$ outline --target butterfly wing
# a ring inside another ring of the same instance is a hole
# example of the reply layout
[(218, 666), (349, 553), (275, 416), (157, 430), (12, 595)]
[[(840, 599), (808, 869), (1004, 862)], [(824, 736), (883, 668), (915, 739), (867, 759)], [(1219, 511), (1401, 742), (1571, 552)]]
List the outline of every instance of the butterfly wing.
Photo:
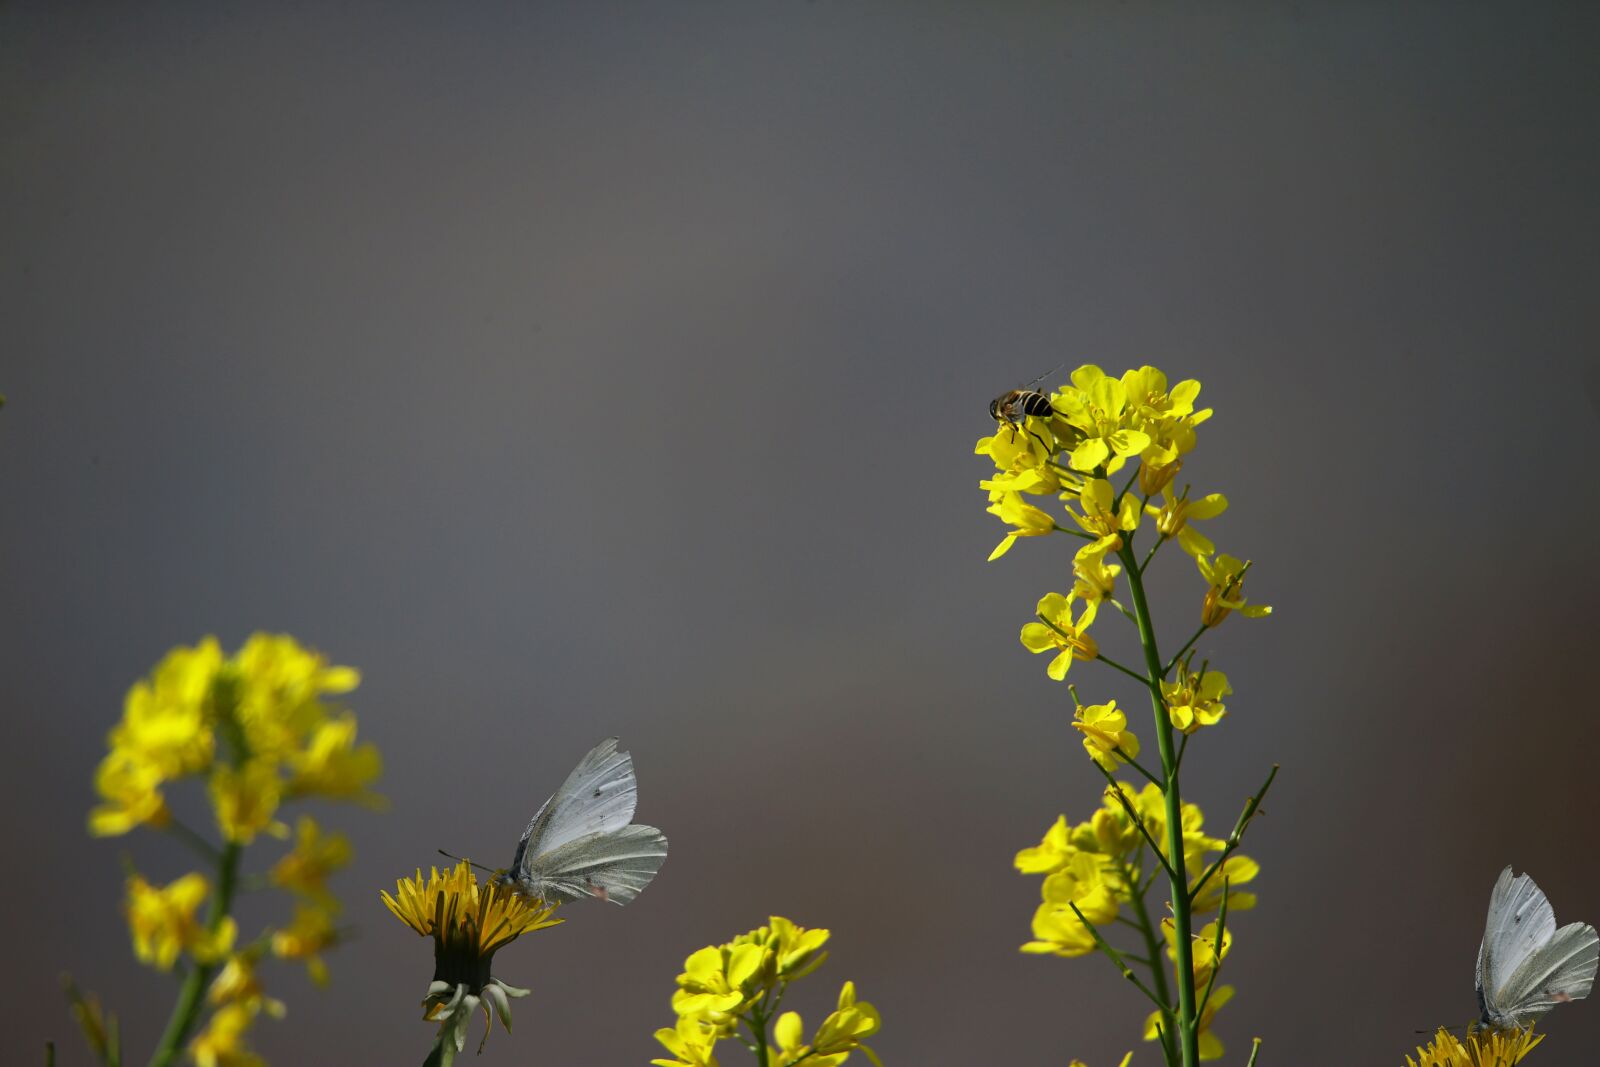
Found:
[(1519, 1027), (1526, 1027), (1541, 1017), (1557, 1004), (1585, 998), (1591, 992), (1600, 962), (1600, 939), (1594, 928), (1584, 923), (1573, 923), (1560, 928), (1543, 944), (1537, 947), (1506, 979), (1496, 991), (1495, 998), (1505, 1015)]
[(637, 806), (637, 785), (630, 754), (617, 751), (618, 739), (613, 737), (600, 742), (576, 766), (559, 789), (538, 810), (521, 837), (510, 870), (520, 880), (526, 880), (532, 861), (542, 853), (549, 852), (586, 835), (619, 830), (628, 825)]
[(519, 878), (531, 893), (548, 901), (572, 900), (594, 896), (620, 904), (631, 902), (653, 878), (667, 857), (667, 840), (659, 829), (634, 823), (615, 830), (587, 834), (536, 855), (525, 862), (526, 875)]

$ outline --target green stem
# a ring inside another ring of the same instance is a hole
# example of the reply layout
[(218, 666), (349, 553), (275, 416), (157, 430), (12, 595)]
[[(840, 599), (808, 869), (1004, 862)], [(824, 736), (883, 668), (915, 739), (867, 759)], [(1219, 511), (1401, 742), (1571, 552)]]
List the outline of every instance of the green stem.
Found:
[[(1173, 1016), (1164, 966), (1160, 963), (1158, 936), (1145, 903), (1145, 894), (1150, 883), (1146, 882), (1145, 886), (1132, 895), (1131, 901), (1146, 948), (1147, 957), (1156, 962), (1150, 967), (1154, 988), (1159, 998), (1167, 1007), (1163, 1009), (1164, 1033), (1170, 1034)], [(1127, 865), (1119, 862), (1125, 884), (1132, 886), (1138, 881)], [(1161, 1041), (1165, 1060), (1170, 1066), (1174, 1061), (1174, 1051), (1164, 1036)], [(1159, 870), (1152, 875), (1151, 882), (1159, 874)]]
[(1124, 978), (1145, 994), (1160, 1011), (1164, 1012), (1168, 1010), (1168, 1005), (1149, 989), (1127, 965), (1119, 954), (1104, 938), (1095, 926), (1086, 919), (1075, 903), (1069, 900), (1069, 907), (1095, 942), (1098, 949), (1106, 955), (1118, 968)]
[(1262, 1043), (1262, 1039), (1258, 1037), (1253, 1039), (1253, 1043), (1251, 1053), (1248, 1061), (1246, 1067), (1254, 1067)]
[(1173, 669), (1188, 651), (1210, 627), (1203, 624), (1190, 638), (1180, 650), (1167, 663), (1160, 673), (1160, 677), (1165, 678)]
[(1198, 1067), (1197, 1019), (1191, 936), (1191, 915), (1183, 843), (1182, 809), (1172, 728), (1158, 680), (1164, 676), (1157, 641), (1130, 536), (1119, 550), (1131, 594), (1148, 673), (1147, 682), (1155, 718), (1156, 735), (1166, 781), (1164, 792), (1167, 838), (1167, 862), (1174, 927), (1175, 974), (1178, 990), (1177, 1025), (1182, 1067)]
[(1149, 684), (1148, 678), (1101, 654), (1097, 654), (1095, 658), (1106, 665), (1113, 668), (1145, 685)]
[(221, 855), (217, 848), (196, 831), (174, 818), (169, 818), (165, 828), (170, 833), (182, 841), (207, 861), (214, 865), (219, 862)]
[(769, 1060), (766, 1027), (766, 1017), (758, 1006), (752, 1008), (750, 1025), (756, 1042), (755, 1055), (758, 1067), (767, 1067)]
[[(205, 991), (217, 969), (217, 964), (201, 964), (197, 961), (187, 974), (167, 1026), (149, 1062), (149, 1067), (169, 1067), (179, 1056), (188, 1040), (202, 1009)], [(207, 933), (215, 933), (228, 916), (236, 886), (242, 847), (236, 843), (228, 843), (218, 859), (217, 886), (207, 917)]]

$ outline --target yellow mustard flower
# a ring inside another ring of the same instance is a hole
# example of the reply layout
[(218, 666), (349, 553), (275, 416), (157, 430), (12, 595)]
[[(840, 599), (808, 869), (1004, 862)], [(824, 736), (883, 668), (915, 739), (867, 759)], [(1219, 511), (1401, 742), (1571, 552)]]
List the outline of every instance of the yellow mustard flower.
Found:
[(1081, 528), (1104, 544), (1097, 549), (1102, 554), (1120, 549), (1122, 542), (1121, 534), (1136, 531), (1140, 524), (1142, 513), (1138, 499), (1131, 493), (1123, 495), (1119, 503), (1109, 481), (1103, 478), (1093, 478), (1085, 481), (1076, 496), (1079, 511), (1068, 509), (1068, 513)]
[(229, 1005), (242, 1006), (251, 1016), (262, 1012), (275, 1018), (282, 1018), (286, 1011), (285, 1004), (264, 994), (255, 968), (261, 952), (259, 945), (240, 953), (232, 954), (213, 980), (207, 995), (208, 1002), (217, 1007)]
[(1072, 600), (1058, 593), (1049, 593), (1038, 602), (1036, 612), (1040, 621), (1025, 623), (1020, 632), (1021, 643), (1032, 652), (1058, 651), (1047, 668), (1048, 677), (1058, 681), (1064, 679), (1073, 660), (1089, 660), (1098, 657), (1098, 645), (1086, 631), (1095, 618), (1097, 605), (1090, 601), (1075, 621), (1072, 616)]
[(1222, 671), (1208, 669), (1197, 675), (1190, 672), (1187, 665), (1179, 664), (1174, 680), (1160, 682), (1164, 701), (1173, 727), (1188, 735), (1202, 727), (1214, 725), (1225, 716), (1227, 710), (1221, 699), (1233, 693), (1226, 676)]
[[(1232, 999), (1235, 991), (1233, 986), (1217, 986), (1212, 991), (1210, 999), (1198, 1020), (1198, 1058), (1203, 1061), (1211, 1061), (1221, 1058), (1225, 1050), (1221, 1041), (1209, 1029), (1218, 1010)], [(1159, 1039), (1160, 1012), (1154, 1012), (1147, 1018), (1143, 1037), (1147, 1042)]]
[(209, 884), (202, 874), (190, 873), (163, 887), (153, 886), (138, 875), (129, 876), (124, 907), (137, 958), (162, 970), (170, 970), (182, 952), (188, 952), (198, 963), (209, 964), (226, 955), (233, 943), (237, 927), (231, 917), (223, 919), (213, 931), (196, 917), (196, 910), (209, 894)]
[(780, 1016), (773, 1029), (777, 1047), (776, 1066), (783, 1067), (803, 1061), (822, 1067), (834, 1067), (845, 1062), (853, 1051), (860, 1051), (879, 1067), (883, 1067), (881, 1061), (874, 1051), (861, 1042), (878, 1031), (881, 1025), (879, 1013), (869, 1002), (857, 1001), (853, 982), (846, 982), (841, 990), (837, 1009), (824, 1020), (810, 1044), (803, 1043), (803, 1022), (798, 1013), (790, 1011)]
[(1272, 608), (1266, 605), (1248, 604), (1242, 594), (1242, 583), (1250, 565), (1249, 561), (1241, 561), (1231, 555), (1221, 554), (1214, 561), (1204, 556), (1196, 558), (1198, 569), (1211, 587), (1205, 595), (1202, 610), (1202, 621), (1205, 626), (1212, 627), (1220, 624), (1233, 610), (1248, 618), (1258, 618), (1271, 614)]
[(90, 833), (95, 836), (113, 836), (126, 833), (141, 825), (162, 827), (170, 823), (170, 814), (161, 787), (165, 779), (159, 767), (137, 753), (116, 748), (104, 758), (96, 772), (95, 787), (104, 802), (91, 810), (88, 822)]
[[(1224, 928), (1220, 952), (1216, 951), (1217, 923), (1213, 920), (1191, 936), (1191, 956), (1196, 989), (1202, 992), (1214, 972), (1230, 952), (1233, 940), (1233, 931)], [(1175, 922), (1168, 916), (1162, 920), (1162, 931), (1167, 947), (1168, 959), (1177, 962)]]
[(1029, 416), (1021, 428), (1009, 424), (1002, 427), (992, 436), (979, 439), (974, 450), (975, 454), (988, 455), (999, 471), (1014, 471), (1045, 468), (1055, 447), (1055, 437), (1048, 420)]
[(655, 1039), (673, 1055), (671, 1059), (657, 1058), (650, 1061), (653, 1067), (721, 1067), (712, 1051), (721, 1033), (720, 1028), (695, 1015), (680, 1015), (674, 1028), (664, 1028), (656, 1030)]
[(1186, 489), (1182, 496), (1174, 497), (1165, 487), (1161, 492), (1162, 502), (1159, 506), (1153, 503), (1145, 505), (1145, 511), (1155, 518), (1157, 530), (1163, 538), (1176, 538), (1183, 551), (1193, 557), (1209, 556), (1215, 552), (1214, 544), (1189, 524), (1194, 521), (1207, 520), (1223, 513), (1228, 507), (1227, 497), (1220, 493), (1212, 493), (1198, 499), (1189, 500)]
[(1170, 453), (1153, 444), (1142, 456), (1138, 476), (1141, 494), (1147, 498), (1152, 497), (1169, 486), (1183, 467), (1182, 461), (1173, 457), (1176, 453)]
[(731, 945), (755, 944), (763, 949), (762, 973), (782, 981), (790, 981), (811, 973), (827, 959), (828, 953), (820, 950), (831, 936), (830, 930), (819, 928), (804, 928), (781, 916), (769, 916), (769, 924), (734, 938)]
[(212, 688), (223, 662), (216, 638), (206, 637), (195, 647), (177, 647), (167, 654), (148, 679), (135, 683), (125, 698), (123, 720), (109, 733), (109, 748), (136, 754), (159, 769), (165, 779), (205, 770), (213, 758), (215, 743), (210, 721)]
[(1119, 881), (1110, 875), (1100, 857), (1093, 853), (1076, 852), (1064, 868), (1046, 877), (1042, 886), (1042, 897), (1045, 904), (1064, 907), (1070, 903), (1092, 923), (1100, 925), (1113, 921), (1119, 912)]
[(1051, 402), (1057, 413), (1082, 436), (1069, 456), (1069, 465), (1075, 470), (1087, 472), (1102, 468), (1108, 473), (1116, 472), (1128, 458), (1139, 454), (1151, 444), (1150, 436), (1132, 425), (1137, 409), (1129, 404), (1128, 392), (1121, 380), (1107, 376), (1098, 366), (1085, 365), (1072, 372), (1071, 385), (1052, 395)]
[(990, 554), (987, 561), (993, 561), (1005, 555), (1020, 537), (1046, 536), (1055, 531), (1056, 524), (1049, 514), (1024, 501), (1017, 491), (1001, 491), (993, 494), (993, 501), (987, 511), (995, 515), (1012, 528)]
[[(1193, 913), (1200, 914), (1218, 909), (1226, 890), (1229, 912), (1249, 910), (1255, 907), (1257, 900), (1256, 894), (1238, 888), (1253, 880), (1260, 872), (1259, 862), (1243, 854), (1236, 853), (1228, 858), (1194, 898), (1190, 906)], [(1191, 865), (1190, 870), (1196, 872), (1191, 883), (1191, 892), (1201, 873), (1200, 869)]]
[(761, 998), (768, 987), (762, 980), (763, 947), (756, 943), (704, 947), (686, 958), (684, 972), (677, 977), (678, 988), (672, 998), (672, 1009), (680, 1015), (708, 1016), (726, 1025), (729, 1020), (722, 1017), (737, 1015)]
[(321, 697), (345, 693), (359, 685), (359, 673), (350, 667), (330, 666), (323, 655), (303, 647), (291, 635), (253, 634), (230, 662), (237, 719), (252, 757), (268, 760), (285, 760), (308, 741), (326, 719), (330, 710)]
[(293, 774), (285, 789), (290, 796), (313, 795), (329, 799), (351, 800), (370, 806), (381, 806), (384, 798), (366, 788), (381, 774), (381, 758), (375, 746), (369, 742), (359, 745), (355, 743), (357, 724), (353, 715), (345, 714), (319, 724), (305, 749), (291, 754), (290, 763)]
[(321, 953), (332, 947), (338, 940), (332, 914), (325, 908), (312, 904), (297, 905), (291, 924), (273, 933), (270, 941), (272, 953), (279, 958), (305, 961), (309, 977), (318, 985), (327, 985), (330, 974)]
[(352, 851), (348, 838), (342, 833), (325, 834), (311, 816), (300, 816), (296, 826), (296, 840), (293, 849), (279, 860), (270, 871), (269, 878), (276, 885), (319, 902), (327, 909), (337, 904), (325, 885), (327, 877), (350, 862)]
[(1014, 863), (1018, 871), (1025, 874), (1049, 874), (1064, 868), (1076, 851), (1070, 842), (1070, 829), (1065, 815), (1061, 815), (1046, 832), (1040, 845), (1020, 850), (1016, 855)]
[(1094, 935), (1067, 906), (1044, 903), (1037, 908), (1032, 921), (1033, 939), (1020, 946), (1023, 953), (1034, 954), (1048, 954), (1068, 958), (1080, 957), (1095, 951), (1097, 942)]
[(1074, 555), (1073, 572), (1076, 579), (1071, 597), (1095, 604), (1111, 599), (1115, 589), (1116, 578), (1121, 572), (1121, 565), (1105, 563), (1105, 557), (1111, 546), (1109, 541), (1101, 539), (1084, 546)]
[(1132, 423), (1151, 436), (1151, 443), (1142, 456), (1146, 462), (1171, 463), (1178, 456), (1193, 449), (1195, 441), (1194, 428), (1213, 415), (1210, 409), (1196, 410), (1194, 405), (1202, 386), (1195, 380), (1185, 380), (1169, 388), (1165, 374), (1152, 366), (1143, 366), (1138, 369), (1125, 372), (1121, 379), (1128, 404), (1133, 410)]
[(1522, 1062), (1528, 1053), (1543, 1041), (1544, 1035), (1535, 1033), (1531, 1030), (1487, 1031), (1471, 1030), (1461, 1039), (1441, 1027), (1427, 1047), (1418, 1047), (1416, 1058), (1406, 1057), (1406, 1067), (1511, 1067)]
[(281, 780), (273, 764), (258, 760), (248, 760), (239, 768), (221, 763), (213, 770), (209, 784), (209, 791), (218, 826), (227, 840), (241, 844), (251, 844), (259, 832), (265, 831), (281, 837), (287, 835), (287, 827), (273, 818), (281, 798)]
[(1105, 704), (1080, 706), (1076, 709), (1074, 727), (1083, 734), (1083, 744), (1090, 757), (1105, 770), (1112, 771), (1120, 764), (1136, 758), (1140, 750), (1138, 739), (1127, 727), (1127, 716), (1112, 701)]
[(266, 1067), (264, 1060), (246, 1047), (243, 1038), (253, 1020), (253, 1013), (241, 1004), (227, 1004), (213, 1013), (205, 1029), (192, 1040), (189, 1049), (197, 1067)]

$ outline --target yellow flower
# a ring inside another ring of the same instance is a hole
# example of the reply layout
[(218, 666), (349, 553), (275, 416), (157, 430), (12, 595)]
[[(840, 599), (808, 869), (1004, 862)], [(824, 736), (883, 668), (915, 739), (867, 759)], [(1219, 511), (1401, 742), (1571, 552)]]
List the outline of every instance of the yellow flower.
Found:
[(1049, 954), (1069, 958), (1084, 956), (1096, 949), (1096, 940), (1090, 929), (1065, 905), (1042, 903), (1036, 910), (1032, 923), (1033, 940), (1022, 944), (1021, 952), (1031, 954)]
[(211, 930), (197, 919), (195, 913), (209, 893), (208, 881), (199, 873), (190, 873), (163, 887), (152, 886), (137, 874), (127, 880), (124, 910), (129, 924), (137, 958), (162, 970), (171, 970), (181, 952), (187, 952), (199, 963), (208, 964), (224, 956), (233, 944), (237, 928), (231, 916), (223, 919)]
[(265, 1067), (265, 1061), (245, 1047), (243, 1037), (253, 1020), (253, 1012), (241, 1004), (229, 1004), (214, 1012), (205, 1030), (196, 1036), (190, 1044), (190, 1053), (198, 1067)]
[(1111, 598), (1115, 590), (1115, 579), (1122, 572), (1119, 565), (1105, 563), (1105, 557), (1114, 539), (1100, 539), (1081, 548), (1074, 556), (1073, 570), (1076, 580), (1071, 594), (1072, 598), (1098, 605), (1102, 601)]
[[(1236, 853), (1228, 858), (1194, 898), (1190, 907), (1196, 915), (1218, 909), (1226, 886), (1229, 912), (1248, 910), (1256, 906), (1257, 898), (1254, 893), (1240, 890), (1239, 886), (1249, 882), (1258, 875), (1260, 868), (1259, 863), (1246, 855)], [(1191, 865), (1189, 869), (1196, 872), (1191, 884), (1191, 891), (1203, 871)]]
[(1049, 650), (1059, 650), (1047, 668), (1048, 677), (1058, 681), (1064, 679), (1073, 660), (1089, 660), (1098, 656), (1098, 646), (1086, 631), (1096, 615), (1096, 603), (1090, 602), (1076, 621), (1072, 620), (1072, 601), (1058, 593), (1049, 593), (1038, 602), (1037, 613), (1041, 621), (1027, 623), (1021, 628), (1020, 639), (1024, 646), (1036, 654)]
[(764, 955), (762, 971), (786, 982), (811, 973), (827, 959), (828, 954), (820, 949), (831, 937), (829, 930), (820, 928), (809, 929), (801, 927), (781, 916), (770, 916), (768, 924), (732, 939), (731, 945), (754, 944), (762, 948)]
[(678, 987), (672, 998), (672, 1009), (680, 1015), (708, 1016), (723, 1026), (730, 1021), (721, 1017), (738, 1015), (761, 997), (769, 987), (762, 975), (763, 950), (761, 945), (746, 943), (704, 947), (686, 958), (684, 972), (676, 979)]
[(230, 662), (237, 718), (252, 757), (270, 760), (284, 760), (310, 738), (327, 717), (329, 710), (320, 697), (347, 692), (359, 685), (359, 673), (352, 668), (328, 665), (325, 656), (307, 649), (289, 635), (253, 634)]
[(776, 1066), (783, 1067), (803, 1061), (822, 1067), (836, 1067), (844, 1062), (852, 1052), (859, 1050), (880, 1067), (881, 1062), (875, 1052), (861, 1042), (877, 1032), (881, 1025), (880, 1013), (869, 1003), (856, 1000), (853, 982), (846, 982), (841, 990), (837, 1009), (824, 1020), (810, 1044), (803, 1044), (803, 1022), (798, 1013), (791, 1011), (780, 1016), (774, 1028), (777, 1049)]
[(1098, 366), (1084, 365), (1071, 374), (1072, 385), (1051, 396), (1052, 405), (1068, 424), (1081, 433), (1082, 437), (1069, 456), (1069, 464), (1075, 470), (1087, 472), (1103, 467), (1107, 473), (1116, 472), (1129, 457), (1140, 453), (1151, 444), (1150, 435), (1132, 426), (1137, 409), (1129, 404), (1128, 391), (1120, 380), (1108, 377)]
[(1242, 583), (1250, 565), (1249, 561), (1242, 561), (1223, 553), (1214, 562), (1205, 556), (1197, 557), (1196, 562), (1202, 575), (1210, 585), (1203, 602), (1202, 621), (1205, 626), (1214, 627), (1226, 618), (1230, 612), (1236, 610), (1246, 617), (1257, 618), (1271, 614), (1271, 606), (1247, 604), (1242, 594)]
[[(1220, 953), (1216, 946), (1217, 924), (1213, 920), (1191, 937), (1191, 956), (1196, 990), (1203, 991), (1213, 973), (1230, 952), (1233, 939), (1232, 931), (1224, 928)], [(1162, 930), (1167, 946), (1168, 959), (1177, 962), (1175, 922), (1169, 917), (1162, 920)]]
[(214, 737), (210, 725), (212, 687), (222, 663), (220, 649), (215, 638), (207, 637), (196, 648), (178, 647), (167, 654), (148, 679), (136, 683), (126, 695), (123, 720), (109, 733), (110, 748), (135, 754), (160, 770), (162, 777), (171, 778), (204, 770), (211, 762), (214, 751)]
[(1098, 549), (1103, 556), (1105, 552), (1118, 550), (1123, 543), (1120, 534), (1138, 530), (1142, 515), (1139, 502), (1132, 493), (1124, 494), (1119, 503), (1109, 481), (1103, 478), (1094, 478), (1086, 481), (1076, 496), (1080, 512), (1067, 511), (1081, 528), (1103, 542), (1104, 546)]
[(1145, 366), (1125, 372), (1121, 380), (1128, 403), (1133, 410), (1132, 423), (1149, 434), (1153, 441), (1142, 456), (1144, 461), (1159, 464), (1172, 463), (1178, 456), (1193, 449), (1195, 441), (1194, 428), (1211, 417), (1211, 409), (1195, 411), (1194, 403), (1201, 389), (1199, 381), (1185, 380), (1168, 389), (1166, 376), (1157, 368)]
[(207, 998), (212, 1005), (219, 1007), (230, 1005), (242, 1007), (252, 1016), (262, 1011), (275, 1018), (283, 1017), (286, 1010), (282, 1002), (266, 996), (260, 985), (256, 972), (256, 965), (260, 952), (259, 947), (231, 955), (212, 983)]
[(436, 867), (425, 882), (419, 869), (415, 877), (398, 881), (396, 894), (381, 893), (384, 903), (395, 916), (419, 934), (435, 940), (435, 981), (467, 985), (474, 995), (488, 979), (493, 954), (523, 934), (559, 924), (562, 920), (555, 917), (556, 906), (518, 894), (513, 887), (490, 882), (481, 885), (465, 860), (442, 876)]
[(1187, 491), (1181, 496), (1174, 498), (1168, 489), (1161, 489), (1162, 505), (1146, 504), (1144, 511), (1155, 518), (1157, 529), (1164, 538), (1176, 537), (1183, 551), (1195, 558), (1211, 555), (1216, 549), (1212, 542), (1188, 524), (1193, 521), (1207, 520), (1223, 513), (1229, 505), (1224, 494), (1213, 493), (1196, 500), (1187, 499)]
[(1417, 1058), (1406, 1057), (1407, 1067), (1510, 1067), (1521, 1062), (1532, 1049), (1541, 1043), (1545, 1035), (1535, 1034), (1532, 1030), (1486, 1031), (1470, 1030), (1463, 1040), (1441, 1027), (1428, 1046), (1417, 1049)]
[(1072, 724), (1083, 734), (1083, 746), (1095, 762), (1108, 771), (1114, 771), (1119, 764), (1136, 758), (1140, 750), (1138, 739), (1127, 727), (1127, 715), (1117, 708), (1113, 700), (1103, 705), (1079, 706), (1075, 712), (1077, 721)]
[(1032, 925), (1034, 940), (1024, 944), (1021, 949), (1024, 953), (1047, 954), (1069, 957), (1085, 955), (1096, 948), (1095, 936), (1083, 921), (1098, 925), (1113, 921), (1120, 910), (1119, 896), (1126, 895), (1119, 882), (1107, 869), (1101, 858), (1091, 852), (1074, 852), (1063, 867), (1046, 878), (1042, 887), (1042, 901), (1035, 913)]
[(221, 763), (213, 770), (209, 785), (210, 796), (218, 825), (227, 840), (241, 844), (250, 844), (259, 832), (266, 831), (276, 836), (287, 836), (287, 827), (273, 819), (281, 797), (281, 783), (274, 765), (258, 760), (249, 760), (240, 768)]
[(992, 494), (995, 499), (987, 510), (1013, 528), (989, 555), (988, 560), (992, 561), (1006, 554), (1020, 537), (1044, 536), (1053, 532), (1057, 526), (1049, 514), (1023, 500), (1020, 493), (1015, 491), (999, 491)]
[(302, 815), (297, 823), (295, 847), (275, 864), (269, 876), (273, 883), (292, 892), (311, 898), (330, 910), (337, 904), (325, 886), (328, 875), (349, 863), (353, 851), (348, 838), (341, 833), (323, 834), (315, 819)]
[(337, 718), (323, 722), (316, 729), (306, 749), (290, 754), (290, 764), (293, 774), (286, 788), (290, 796), (317, 795), (325, 798), (351, 800), (371, 806), (381, 806), (383, 799), (366, 787), (381, 773), (381, 756), (371, 742), (357, 746), (355, 742), (357, 726), (354, 716), (347, 713)]
[(1039, 846), (1021, 850), (1016, 855), (1014, 863), (1018, 871), (1025, 874), (1049, 874), (1064, 868), (1076, 851), (1069, 841), (1069, 828), (1066, 818), (1063, 814), (1047, 831)]
[(102, 760), (95, 777), (96, 790), (105, 802), (90, 811), (89, 832), (95, 836), (112, 836), (126, 833), (140, 825), (166, 826), (171, 818), (161, 788), (164, 778), (159, 768), (134, 752), (116, 748)]
[[(1235, 991), (1233, 986), (1218, 986), (1213, 989), (1209, 1002), (1199, 1017), (1198, 1058), (1203, 1061), (1220, 1059), (1225, 1050), (1223, 1045), (1209, 1029), (1217, 1011), (1232, 999)], [(1147, 1041), (1158, 1040), (1158, 1028), (1161, 1017), (1160, 1012), (1153, 1012), (1147, 1020), (1143, 1037)]]
[(979, 439), (974, 450), (975, 454), (990, 456), (999, 471), (1017, 471), (1030, 468), (1042, 468), (1046, 466), (1055, 447), (1055, 437), (1048, 420), (1030, 416), (1025, 419), (1022, 428), (1009, 424), (1001, 428), (992, 436)]
[(1200, 675), (1191, 674), (1186, 665), (1179, 664), (1175, 680), (1160, 682), (1171, 725), (1188, 735), (1202, 727), (1213, 725), (1220, 721), (1226, 713), (1222, 698), (1232, 693), (1225, 673), (1215, 670), (1206, 670)]
[(656, 1031), (655, 1038), (673, 1055), (673, 1059), (659, 1058), (650, 1061), (654, 1067), (720, 1067), (713, 1051), (720, 1034), (720, 1028), (695, 1015), (683, 1015), (678, 1018), (676, 1028), (663, 1028)]
[(289, 926), (274, 932), (271, 939), (271, 950), (278, 958), (303, 960), (306, 964), (309, 976), (317, 985), (326, 985), (329, 980), (328, 968), (321, 954), (336, 943), (338, 936), (333, 923), (333, 917), (325, 908), (303, 904), (296, 907), (293, 919)]

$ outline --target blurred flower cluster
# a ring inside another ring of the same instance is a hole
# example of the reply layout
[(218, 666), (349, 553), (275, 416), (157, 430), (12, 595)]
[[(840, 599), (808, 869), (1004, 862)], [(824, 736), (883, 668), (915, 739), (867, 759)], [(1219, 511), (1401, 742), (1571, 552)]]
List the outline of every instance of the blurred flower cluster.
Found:
[(441, 1023), (428, 1063), (447, 1066), (464, 1047), (468, 1025), (476, 1011), (484, 1014), (486, 1026), (480, 1052), (497, 1016), (509, 1033), (512, 1023), (509, 999), (527, 996), (530, 991), (509, 985), (491, 976), (493, 954), (523, 934), (562, 923), (555, 915), (557, 906), (519, 893), (514, 886), (494, 882), (480, 884), (468, 860), (443, 873), (433, 867), (425, 880), (419, 869), (412, 878), (398, 880), (396, 894), (380, 893), (389, 912), (420, 935), (434, 939), (435, 972), (423, 1003), (424, 1019)]
[[(329, 978), (322, 954), (336, 942), (340, 903), (327, 886), (328, 877), (352, 858), (346, 837), (328, 832), (308, 813), (297, 817), (291, 847), (267, 870), (251, 875), (242, 870), (243, 853), (262, 835), (287, 839), (292, 831), (279, 817), (288, 803), (317, 799), (378, 806), (382, 799), (370, 790), (381, 769), (380, 755), (371, 743), (357, 743), (355, 714), (326, 700), (353, 690), (360, 680), (356, 670), (332, 664), (286, 635), (255, 634), (233, 656), (225, 656), (215, 638), (172, 650), (147, 678), (131, 687), (94, 781), (101, 802), (89, 813), (89, 831), (96, 836), (123, 835), (141, 827), (170, 834), (189, 846), (206, 867), (158, 885), (131, 869), (126, 879), (124, 908), (137, 958), (158, 970), (182, 972), (178, 1002), (151, 1062), (162, 1066), (187, 1049), (199, 1067), (260, 1064), (245, 1042), (246, 1032), (259, 1015), (282, 1016), (284, 1005), (262, 993), (256, 967), (266, 955), (303, 962), (319, 985)], [(291, 918), (243, 943), (231, 909), (236, 894), (242, 886), (282, 889), (295, 901)], [(202, 784), (218, 839), (180, 821), (169, 803), (169, 793), (186, 779)], [(92, 1047), (104, 1063), (120, 1056), (103, 1023), (84, 1026)], [(99, 1006), (73, 993), (79, 1019), (100, 1019)], [(204, 1030), (194, 1033), (204, 1007), (212, 1009)]]
[(676, 1027), (657, 1030), (656, 1038), (673, 1056), (650, 1061), (659, 1067), (717, 1067), (714, 1047), (724, 1039), (738, 1040), (752, 1051), (761, 1067), (789, 1067), (803, 1062), (821, 1067), (836, 1067), (857, 1050), (880, 1067), (882, 1062), (863, 1041), (879, 1030), (879, 1014), (871, 1004), (857, 999), (853, 982), (844, 982), (833, 1010), (807, 1041), (803, 1020), (797, 1012), (779, 1010), (789, 984), (815, 971), (829, 955), (821, 949), (831, 934), (826, 930), (801, 928), (785, 918), (772, 916), (769, 924), (737, 937), (727, 943), (698, 950), (686, 959), (684, 972), (678, 976), (672, 1006), (678, 1017)]

